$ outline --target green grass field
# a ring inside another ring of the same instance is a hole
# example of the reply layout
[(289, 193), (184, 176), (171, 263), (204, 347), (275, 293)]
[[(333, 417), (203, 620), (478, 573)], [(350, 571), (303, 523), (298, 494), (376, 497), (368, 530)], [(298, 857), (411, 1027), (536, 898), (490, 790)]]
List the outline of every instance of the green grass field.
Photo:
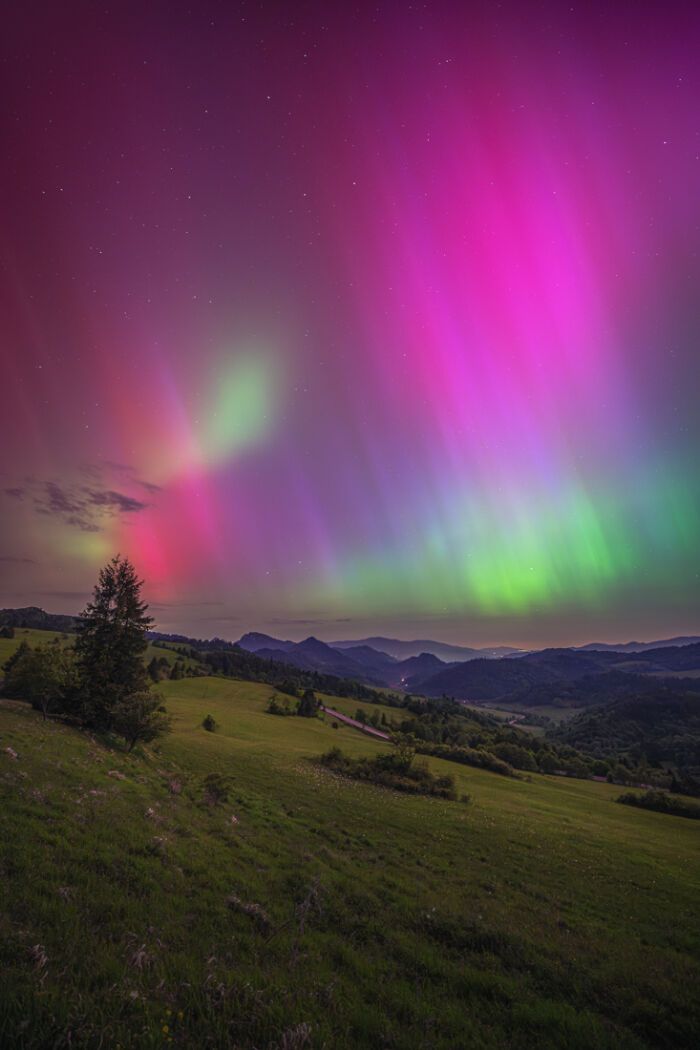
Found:
[(40, 645), (46, 645), (58, 640), (63, 644), (74, 644), (74, 635), (64, 635), (58, 632), (47, 631), (22, 628), (17, 628), (14, 633), (15, 637), (11, 639), (0, 638), (0, 667), (13, 654), (24, 640), (30, 647), (36, 647)]
[[(0, 1047), (84, 1047), (417, 1048), (612, 1048), (696, 1046), (700, 1028), (697, 903), (700, 886), (700, 838), (695, 822), (614, 804), (620, 789), (605, 784), (538, 776), (518, 781), (431, 758), (431, 769), (452, 773), (471, 804), (410, 797), (334, 777), (310, 761), (335, 743), (351, 755), (374, 755), (388, 745), (318, 719), (282, 718), (264, 713), (271, 687), (208, 677), (160, 684), (175, 726), (159, 747), (129, 756), (79, 731), (42, 719), (24, 704), (0, 701), (0, 866), (3, 894), (0, 910)], [(205, 801), (205, 777), (213, 772), (230, 778), (230, 798), (217, 806)], [(220, 725), (208, 734), (199, 723), (210, 712)], [(332, 699), (351, 714), (363, 704)]]
[[(73, 645), (75, 641), (75, 634), (62, 634), (57, 632), (24, 628), (16, 628), (14, 639), (6, 639), (0, 638), (0, 668), (24, 640), (30, 647), (45, 646), (58, 640), (62, 645)], [(148, 663), (154, 657), (159, 660), (163, 656), (171, 666), (175, 663), (179, 655), (175, 650), (174, 646), (157, 646), (150, 644), (143, 659)], [(186, 668), (195, 666), (196, 662), (188, 657), (181, 657)]]

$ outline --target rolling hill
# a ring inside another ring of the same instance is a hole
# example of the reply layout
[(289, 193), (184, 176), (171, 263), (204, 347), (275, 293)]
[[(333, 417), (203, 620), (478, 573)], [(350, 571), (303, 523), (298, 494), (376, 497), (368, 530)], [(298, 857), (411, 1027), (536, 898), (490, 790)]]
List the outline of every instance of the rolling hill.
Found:
[(700, 785), (700, 692), (681, 692), (652, 683), (656, 687), (640, 694), (610, 700), (603, 706), (586, 711), (556, 728), (548, 735), (557, 742), (567, 744), (601, 758), (627, 758), (636, 764), (643, 760), (650, 767), (670, 769), (674, 774), (676, 781), (674, 789), (696, 794)]
[[(157, 746), (127, 756), (113, 743), (41, 717), (23, 704), (0, 701), (0, 866), (3, 876), (0, 1044), (20, 1050), (77, 1047), (235, 1047), (285, 1050), (485, 1047), (627, 1050), (695, 1046), (700, 1017), (695, 990), (700, 979), (700, 942), (692, 922), (700, 860), (700, 841), (693, 821), (614, 804), (619, 787), (538, 775), (516, 780), (427, 758), (435, 773), (452, 772), (470, 804), (403, 795), (337, 777), (319, 768), (314, 759), (338, 741), (348, 756), (379, 756), (388, 745), (318, 719), (278, 718), (265, 714), (269, 686), (216, 678), (192, 678), (159, 686), (174, 720), (173, 733)], [(219, 730), (208, 733), (200, 726), (205, 713), (214, 715)]]

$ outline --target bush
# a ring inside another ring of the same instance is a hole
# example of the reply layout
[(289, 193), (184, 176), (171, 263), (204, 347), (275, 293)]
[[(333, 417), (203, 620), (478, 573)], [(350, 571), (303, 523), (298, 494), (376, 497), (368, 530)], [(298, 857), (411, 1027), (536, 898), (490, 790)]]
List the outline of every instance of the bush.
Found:
[(495, 745), (493, 749), (495, 756), (514, 768), (530, 772), (538, 769), (537, 764), (531, 752), (525, 748), (517, 744), (508, 742), (502, 742)]
[(452, 800), (458, 799), (454, 779), (451, 775), (437, 776), (430, 772), (425, 764), (413, 765), (414, 750), (403, 745), (398, 751), (380, 755), (372, 759), (365, 758), (353, 759), (347, 756), (338, 748), (334, 747), (319, 758), (320, 762), (326, 767), (344, 776), (354, 779), (366, 781), (382, 786), (407, 793), (429, 795)]
[(202, 726), (206, 731), (214, 733), (218, 728), (218, 724), (214, 718), (211, 714), (207, 714), (202, 722)]
[(204, 779), (203, 785), (204, 801), (210, 805), (217, 805), (225, 803), (229, 800), (230, 785), (230, 778), (220, 773), (210, 773)]
[(650, 790), (640, 796), (630, 791), (619, 796), (616, 801), (620, 803), (691, 819), (700, 819), (700, 806), (693, 803), (657, 790)]
[(268, 713), (281, 716), (288, 716), (293, 715), (297, 712), (290, 706), (289, 701), (286, 696), (281, 704), (279, 698), (274, 694), (269, 700), (267, 708)]
[(517, 778), (518, 774), (508, 763), (497, 757), (489, 751), (470, 747), (445, 744), (440, 744), (423, 741), (414, 741), (415, 749), (418, 753), (430, 755), (461, 764), (484, 769), (506, 776)]

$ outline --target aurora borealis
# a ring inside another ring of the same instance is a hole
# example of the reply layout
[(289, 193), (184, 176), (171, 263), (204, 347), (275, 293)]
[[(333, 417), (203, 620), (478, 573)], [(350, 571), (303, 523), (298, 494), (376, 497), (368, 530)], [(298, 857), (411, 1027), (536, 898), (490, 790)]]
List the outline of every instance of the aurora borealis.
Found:
[(0, 277), (3, 441), (0, 549), (0, 603), (77, 612), (105, 558), (118, 551), (134, 559), (161, 629), (234, 638), (250, 627), (291, 637), (423, 633), (466, 644), (535, 644), (654, 637), (700, 630), (700, 431), (697, 406), (700, 383), (700, 15), (688, 5), (448, 4), (333, 5), (171, 4), (48, 4), (6, 11), (2, 47), (3, 227)]

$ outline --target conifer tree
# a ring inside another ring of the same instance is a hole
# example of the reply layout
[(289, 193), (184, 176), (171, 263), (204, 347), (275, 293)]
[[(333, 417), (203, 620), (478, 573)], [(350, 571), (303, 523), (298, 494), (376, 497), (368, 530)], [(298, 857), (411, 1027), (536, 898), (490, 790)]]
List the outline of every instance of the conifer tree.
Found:
[(153, 621), (147, 614), (147, 606), (141, 599), (141, 585), (134, 567), (128, 559), (116, 556), (100, 572), (92, 600), (87, 606), (81, 618), (75, 647), (81, 682), (80, 706), (83, 719), (90, 726), (104, 731), (113, 728), (115, 712), (130, 697), (147, 690), (147, 677), (143, 657), (148, 644), (146, 634)]

